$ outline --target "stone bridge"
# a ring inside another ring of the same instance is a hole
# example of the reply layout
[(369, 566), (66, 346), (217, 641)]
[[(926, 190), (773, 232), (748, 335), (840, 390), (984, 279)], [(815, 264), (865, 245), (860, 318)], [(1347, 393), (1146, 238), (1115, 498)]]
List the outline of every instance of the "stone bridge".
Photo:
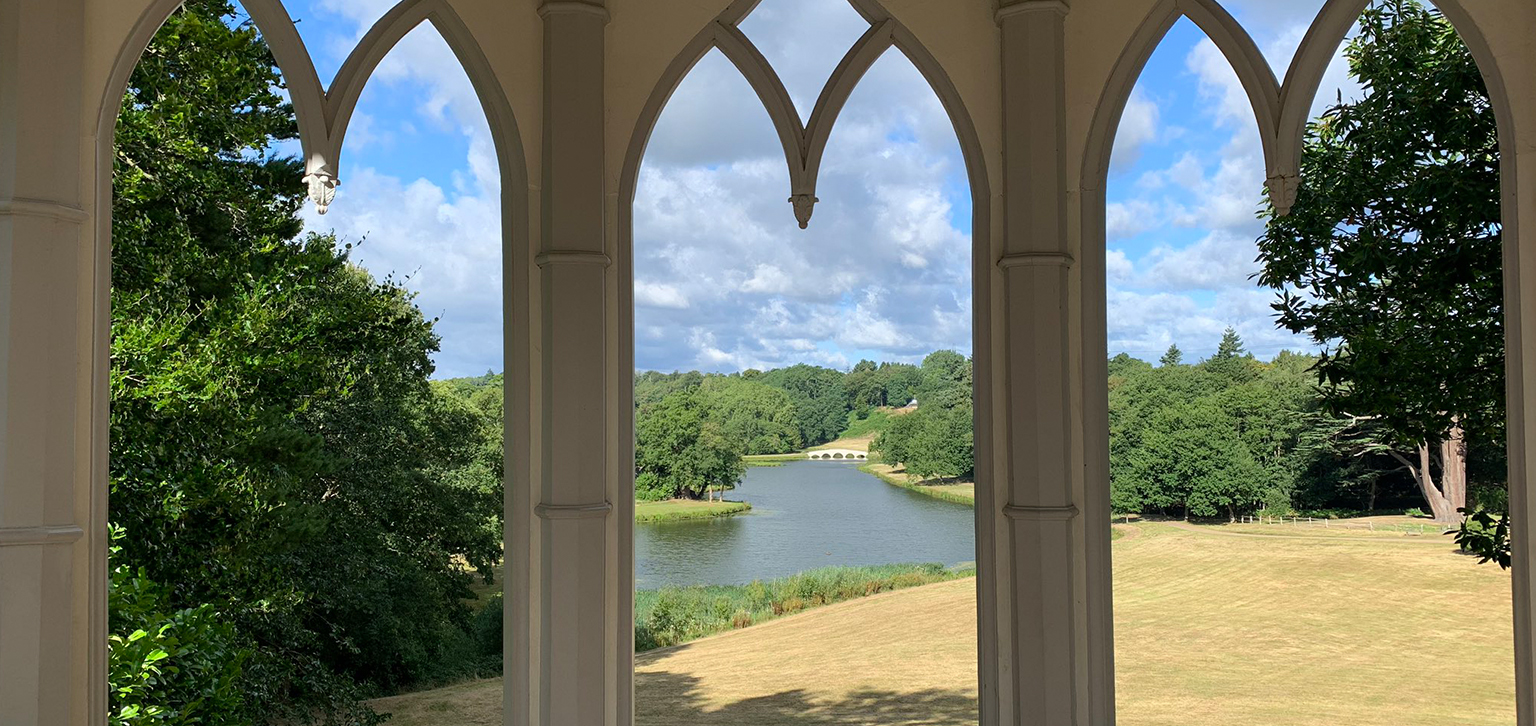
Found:
[(813, 450), (807, 453), (807, 457), (812, 460), (830, 460), (834, 461), (841, 460), (867, 460), (868, 456), (868, 452), (848, 449), (834, 449)]

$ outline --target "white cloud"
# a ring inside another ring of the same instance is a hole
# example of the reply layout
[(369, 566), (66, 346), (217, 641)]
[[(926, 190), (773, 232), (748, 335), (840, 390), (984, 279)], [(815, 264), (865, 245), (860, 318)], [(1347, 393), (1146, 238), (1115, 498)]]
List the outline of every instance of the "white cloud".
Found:
[(1123, 251), (1114, 249), (1106, 250), (1106, 262), (1107, 278), (1110, 283), (1118, 283), (1128, 281), (1134, 273), (1134, 267)]
[(739, 26), (774, 67), (802, 118), (808, 118), (820, 93), (843, 55), (870, 26), (848, 3), (841, 0), (765, 0)]
[[(970, 349), (970, 248), (965, 173), (950, 121), (924, 80), (898, 52), (881, 59), (864, 79), (837, 123), (822, 170), (819, 204), (809, 230), (798, 229), (788, 202), (788, 177), (776, 134), (759, 101), (729, 61), (713, 52), (700, 62), (672, 98), (650, 141), (635, 204), (637, 362), (641, 367), (726, 369), (771, 367), (802, 361), (844, 367), (859, 356), (911, 361), (938, 347)], [(1205, 40), (1183, 59), (1206, 110), (1199, 116), (1172, 113), (1167, 88), (1139, 88), (1129, 102), (1116, 140), (1115, 171), (1127, 173), (1134, 193), (1109, 204), (1108, 229), (1112, 240), (1145, 239), (1152, 231), (1169, 230), (1161, 247), (1109, 250), (1111, 347), (1153, 357), (1175, 339), (1194, 354), (1234, 324), (1257, 352), (1297, 343), (1268, 323), (1270, 293), (1252, 287), (1254, 217), (1264, 166), (1247, 96), (1215, 46)], [(412, 114), (377, 115), (363, 99), (342, 167), (344, 186), (330, 216), (309, 221), (353, 239), (368, 236), (356, 256), (377, 273), (405, 274), (428, 316), (443, 315), (441, 373), (459, 375), (501, 367), (500, 184), (494, 150), (475, 94), (446, 44), (425, 27), (414, 32), (383, 62), (368, 92), (405, 100)], [(798, 106), (806, 111), (843, 52), (867, 26), (844, 3), (821, 0), (765, 0), (744, 27), (778, 69)], [(1231, 0), (1271, 59), (1282, 58), (1311, 10), (1269, 0)], [(333, 66), (394, 0), (313, 0), (312, 9), (346, 20), (325, 41), (311, 40)], [(451, 175), (420, 179), (397, 170), (390, 151), (432, 133), (457, 139), (466, 151)], [(1201, 127), (1220, 129), (1218, 145), (1202, 147)], [(1344, 75), (1336, 63), (1323, 87), (1336, 88)]]
[(689, 307), (688, 299), (678, 288), (672, 285), (641, 280), (636, 280), (634, 288), (634, 300), (637, 305), (643, 306), (684, 310)]
[(1159, 204), (1148, 199), (1132, 199), (1127, 201), (1109, 202), (1106, 208), (1106, 232), (1108, 240), (1112, 242), (1117, 240), (1136, 236), (1163, 224), (1167, 205)]
[(1124, 110), (1115, 138), (1112, 156), (1111, 172), (1120, 172), (1127, 168), (1139, 158), (1142, 146), (1157, 140), (1159, 133), (1160, 110), (1157, 104), (1153, 101), (1138, 87), (1131, 95)]
[[(756, 130), (735, 124), (740, 107), (761, 114), (757, 99), (742, 79), (702, 66), (682, 83), (659, 123), (643, 167), (635, 203), (636, 279), (670, 285), (691, 304), (687, 310), (652, 307), (637, 311), (637, 325), (679, 332), (639, 342), (636, 365), (663, 369), (773, 367), (803, 361), (843, 367), (857, 350), (889, 360), (912, 360), (937, 347), (970, 348), (969, 237), (960, 229), (970, 211), (964, 200), (964, 172), (952, 127), (939, 102), (913, 67), (897, 53), (878, 60), (848, 103), (830, 140), (818, 187), (819, 202), (808, 230), (799, 230), (787, 199), (789, 187), (781, 149), (765, 116)], [(750, 134), (757, 138), (742, 138), (721, 149), (722, 141)]]
[[(312, 207), (306, 207), (306, 226), (313, 231), (333, 231), (346, 241), (361, 242), (351, 257), (379, 277), (392, 276), (417, 294), (416, 301), (428, 318), (439, 317), (436, 328), (442, 339), (441, 352), (435, 356), (439, 376), (474, 375), (502, 367), (501, 202), (499, 170), (489, 129), (468, 80), (446, 43), (428, 25), (411, 32), (386, 58), (364, 94), (348, 136), (337, 199), (326, 216), (319, 216)], [(343, 3), (323, 0), (314, 9), (331, 12), (338, 47), (347, 49), (392, 2)], [(400, 174), (396, 158), (401, 143), (464, 148), (464, 157), (430, 162), (432, 179)], [(415, 106), (416, 119), (393, 114), (388, 119), (370, 111), (371, 105), (401, 96), (422, 98)], [(415, 120), (424, 121), (432, 132), (423, 136)]]
[(1256, 271), (1257, 247), (1252, 239), (1233, 236), (1220, 231), (1213, 231), (1195, 243), (1179, 247), (1158, 246), (1144, 258), (1142, 274), (1135, 279), (1138, 287), (1166, 291), (1220, 290), (1253, 287), (1248, 277)]

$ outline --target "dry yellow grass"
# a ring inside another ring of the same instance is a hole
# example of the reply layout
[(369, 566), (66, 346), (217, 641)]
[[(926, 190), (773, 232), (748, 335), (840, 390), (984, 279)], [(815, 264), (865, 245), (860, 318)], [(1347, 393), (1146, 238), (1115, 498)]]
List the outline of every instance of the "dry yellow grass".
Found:
[(859, 436), (842, 438), (820, 445), (806, 449), (805, 451), (815, 451), (827, 449), (840, 449), (867, 452), (871, 443), (877, 438), (879, 432), (871, 432)]
[[(1118, 527), (1132, 533), (1114, 543), (1118, 723), (1124, 726), (1263, 724), (1267, 726), (1424, 726), (1510, 724), (1515, 716), (1508, 574), (1452, 552), (1445, 539), (1269, 536), (1148, 523)], [(842, 603), (637, 658), (637, 722), (648, 726), (750, 724), (754, 726), (950, 725), (975, 724), (974, 580), (959, 580)], [(395, 711), (394, 726), (497, 724), (500, 681), (484, 681), (377, 702), (381, 709)]]

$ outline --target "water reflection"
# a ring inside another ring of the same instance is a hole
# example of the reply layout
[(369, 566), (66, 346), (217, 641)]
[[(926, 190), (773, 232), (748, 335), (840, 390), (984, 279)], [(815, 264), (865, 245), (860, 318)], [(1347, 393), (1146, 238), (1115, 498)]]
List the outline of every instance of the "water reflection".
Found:
[(645, 590), (665, 585), (734, 584), (780, 577), (823, 566), (936, 562), (951, 566), (974, 561), (974, 521), (971, 508), (891, 486), (847, 463), (797, 462), (778, 467), (749, 468), (741, 485), (728, 496), (753, 503), (753, 511), (748, 515), (710, 520), (636, 524), (636, 586)]

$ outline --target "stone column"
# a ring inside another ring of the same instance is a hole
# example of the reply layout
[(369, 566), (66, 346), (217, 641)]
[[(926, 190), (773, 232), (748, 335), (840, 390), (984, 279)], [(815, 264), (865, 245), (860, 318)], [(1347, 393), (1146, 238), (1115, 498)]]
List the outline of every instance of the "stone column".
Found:
[[(1506, 357), (1507, 453), (1510, 524), (1515, 686), (1518, 726), (1536, 726), (1536, 492), (1532, 492), (1536, 474), (1536, 193), (1536, 101), (1536, 48), (1528, 43), (1536, 23), (1536, 12), (1494, 7), (1479, 10), (1479, 19), (1499, 58), (1497, 66), (1480, 57), (1486, 75), (1488, 67), (1504, 67), (1503, 92), (1494, 98), (1501, 107), (1501, 153)], [(1511, 31), (1506, 34), (1494, 30), (1493, 22)]]
[(95, 180), (81, 178), (94, 150), (82, 128), (82, 50), (85, 25), (81, 0), (0, 0), (0, 721), (9, 726), (88, 724), (95, 708), (104, 713), (105, 603), (105, 526), (92, 506), (93, 461), (105, 429), (93, 425), (96, 354), (105, 337), (96, 313), (106, 308), (97, 294), (98, 264), (86, 194)]
[[(531, 336), (529, 388), (535, 464), (530, 484), (532, 552), (509, 553), (509, 557), (528, 557), (528, 636), (534, 653), (524, 674), (527, 697), (534, 706), (525, 717), (540, 726), (596, 726), (628, 723), (631, 630), (624, 626), (630, 596), (619, 559), (620, 514), (626, 511), (621, 475), (630, 471), (618, 462), (618, 377), (617, 275), (608, 246), (605, 176), (604, 41), (608, 14), (602, 2), (547, 1), (539, 7), (543, 23), (543, 66), (542, 175), (534, 263), (537, 269), (530, 331), (508, 331)], [(516, 724), (527, 704), (509, 704), (509, 720)]]
[[(1111, 722), (1106, 659), (1107, 615), (1108, 516), (1099, 512), (1098, 500), (1107, 501), (1107, 481), (1090, 483), (1104, 492), (1090, 491), (1085, 445), (1098, 439), (1087, 434), (1085, 411), (1085, 401), (1103, 399), (1089, 394), (1087, 385), (1105, 386), (1104, 379), (1087, 380), (1088, 362), (1104, 354), (1089, 342), (1103, 337), (1085, 335), (1085, 314), (1103, 306), (1086, 305), (1080, 244), (1067, 219), (1078, 200), (1068, 193), (1065, 104), (1065, 25), (1068, 6), (1059, 0), (1026, 0), (1002, 5), (997, 12), (1003, 47), (1004, 188), (1001, 203), (1002, 238), (993, 263), (992, 374), (994, 470), (990, 518), (995, 538), (996, 606), (993, 617), (1007, 623), (983, 623), (983, 637), (997, 637), (1001, 676), (996, 685), (995, 723), (1047, 726)], [(1106, 545), (1090, 563), (1087, 543), (1101, 537)], [(1107, 576), (1090, 578), (1090, 565)]]

